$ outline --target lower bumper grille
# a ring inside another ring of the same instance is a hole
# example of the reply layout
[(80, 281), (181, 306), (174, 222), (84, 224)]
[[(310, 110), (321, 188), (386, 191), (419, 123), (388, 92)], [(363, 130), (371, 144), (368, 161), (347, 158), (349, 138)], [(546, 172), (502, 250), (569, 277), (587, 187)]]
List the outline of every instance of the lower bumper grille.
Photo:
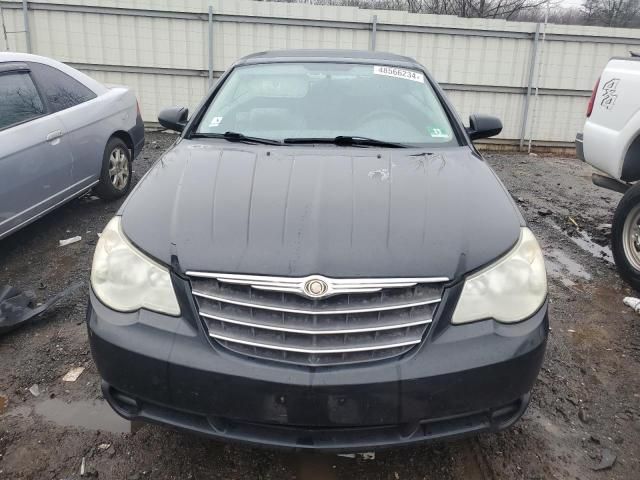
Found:
[[(231, 351), (253, 357), (298, 364), (316, 366), (374, 361), (401, 355), (420, 343), (432, 320), (436, 308), (440, 301), (444, 279), (382, 279), (334, 280), (317, 276), (299, 279), (230, 275), (188, 272), (199, 312), (209, 335)], [(310, 279), (321, 281), (330, 295), (312, 299), (304, 291)]]

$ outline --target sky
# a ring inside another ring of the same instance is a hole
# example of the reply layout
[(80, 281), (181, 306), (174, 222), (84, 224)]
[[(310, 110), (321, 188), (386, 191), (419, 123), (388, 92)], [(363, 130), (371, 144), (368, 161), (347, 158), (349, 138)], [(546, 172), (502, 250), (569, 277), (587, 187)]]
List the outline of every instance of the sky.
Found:
[(561, 0), (560, 5), (567, 8), (574, 7), (582, 5), (583, 1), (584, 0)]

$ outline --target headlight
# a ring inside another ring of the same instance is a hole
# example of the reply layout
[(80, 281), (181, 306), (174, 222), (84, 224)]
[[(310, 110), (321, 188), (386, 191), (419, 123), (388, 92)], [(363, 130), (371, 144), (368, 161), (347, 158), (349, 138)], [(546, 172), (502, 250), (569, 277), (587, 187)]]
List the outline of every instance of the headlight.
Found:
[(168, 269), (142, 254), (126, 239), (121, 230), (120, 223), (120, 217), (116, 216), (106, 226), (97, 244), (93, 260), (91, 275), (91, 283), (95, 294), (104, 304), (115, 310), (126, 312), (136, 311), (143, 308), (171, 315), (179, 315), (180, 311), (172, 284)]
[(513, 323), (526, 319), (536, 312), (544, 302), (547, 294), (547, 282), (543, 256), (540, 248), (532, 232), (527, 228), (522, 228), (519, 241), (511, 251), (494, 263), (466, 279), (461, 295), (452, 318), (452, 323), (461, 324), (483, 319), (492, 318), (500, 322)]

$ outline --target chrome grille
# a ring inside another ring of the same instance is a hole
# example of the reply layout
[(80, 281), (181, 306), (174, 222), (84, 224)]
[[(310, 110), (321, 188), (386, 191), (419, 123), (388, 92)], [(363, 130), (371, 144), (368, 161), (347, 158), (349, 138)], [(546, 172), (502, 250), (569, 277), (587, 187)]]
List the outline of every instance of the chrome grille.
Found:
[[(222, 345), (234, 352), (254, 357), (305, 365), (317, 366), (363, 362), (388, 358), (401, 355), (420, 343), (433, 318), (435, 310), (440, 301), (445, 278), (336, 280), (318, 276), (299, 278), (266, 277), (187, 272), (191, 280), (192, 290), (202, 319), (209, 335)], [(327, 284), (327, 294), (320, 298), (310, 298), (305, 292), (305, 282), (319, 279)]]

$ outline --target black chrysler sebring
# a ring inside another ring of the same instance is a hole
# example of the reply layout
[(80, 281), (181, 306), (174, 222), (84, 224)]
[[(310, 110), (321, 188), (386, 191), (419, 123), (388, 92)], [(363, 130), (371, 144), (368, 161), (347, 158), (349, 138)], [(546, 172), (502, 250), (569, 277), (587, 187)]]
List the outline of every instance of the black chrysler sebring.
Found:
[(359, 451), (499, 430), (511, 426), (524, 412), (543, 359), (548, 333), (547, 283), (542, 251), (508, 192), (472, 144), (473, 140), (499, 134), (503, 125), (497, 118), (473, 114), (466, 129), (442, 90), (421, 65), (406, 57), (371, 52), (298, 50), (261, 53), (242, 58), (225, 73), (191, 116), (180, 106), (162, 111), (158, 121), (167, 128), (181, 132), (176, 142), (146, 174), (102, 233), (93, 258), (88, 326), (91, 350), (101, 376), (104, 396), (117, 413), (128, 419), (155, 422), (213, 437), (274, 447), (334, 451)]

